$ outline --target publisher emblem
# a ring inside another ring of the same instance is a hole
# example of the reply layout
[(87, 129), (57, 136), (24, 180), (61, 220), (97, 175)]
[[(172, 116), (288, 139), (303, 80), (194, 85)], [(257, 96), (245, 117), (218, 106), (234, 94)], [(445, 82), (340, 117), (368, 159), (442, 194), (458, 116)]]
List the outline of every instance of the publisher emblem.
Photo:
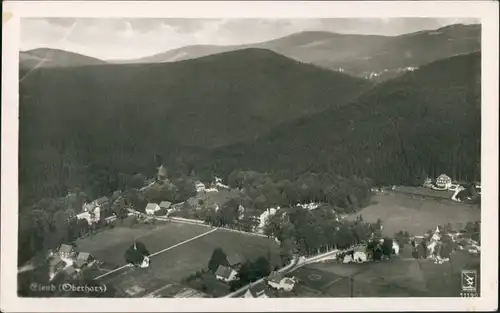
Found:
[(461, 274), (461, 283), (462, 291), (465, 292), (476, 292), (477, 290), (477, 272), (472, 270), (463, 270)]

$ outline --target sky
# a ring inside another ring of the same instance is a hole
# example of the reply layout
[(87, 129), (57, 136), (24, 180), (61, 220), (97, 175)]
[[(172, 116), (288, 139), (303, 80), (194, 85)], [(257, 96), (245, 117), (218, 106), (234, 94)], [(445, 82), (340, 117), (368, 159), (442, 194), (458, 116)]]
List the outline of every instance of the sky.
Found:
[(204, 44), (209, 45), (235, 45), (266, 41), (302, 31), (325, 31), (341, 33), (349, 33), (383, 35), (393, 36), (417, 31), (434, 29), (457, 23), (467, 24), (480, 23), (476, 20), (464, 18), (387, 18), (383, 19), (363, 18), (297, 19), (207, 19), (179, 18), (175, 19), (139, 18), (25, 18), (21, 20), (21, 40), (20, 47), (22, 51), (42, 47), (66, 50), (106, 60), (133, 59), (148, 56), (184, 46)]

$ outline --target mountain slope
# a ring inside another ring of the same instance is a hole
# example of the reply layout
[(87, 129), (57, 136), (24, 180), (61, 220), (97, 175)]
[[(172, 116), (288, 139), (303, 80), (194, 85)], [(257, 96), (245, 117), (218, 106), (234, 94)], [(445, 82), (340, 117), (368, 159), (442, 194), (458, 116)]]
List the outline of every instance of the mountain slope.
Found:
[(20, 68), (28, 69), (33, 68), (36, 66), (45, 67), (72, 67), (76, 66), (99, 65), (105, 64), (107, 62), (94, 58), (71, 52), (56, 49), (42, 48), (31, 50), (20, 52)]
[(251, 143), (245, 143), (219, 149), (207, 163), (215, 162), (214, 168), (227, 174), (233, 168), (249, 168), (265, 171), (280, 171), (295, 173), (307, 171), (326, 171), (346, 175), (356, 174), (370, 177), (382, 183), (410, 183), (426, 174), (435, 175), (445, 172), (457, 179), (471, 179), (479, 177), (481, 130), (480, 74), (481, 62), (480, 53), (472, 53), (435, 62), (394, 80), (383, 83), (366, 92), (352, 104), (284, 125), (270, 134)]
[(417, 67), (444, 58), (450, 57), (458, 54), (469, 53), (480, 50), (481, 39), (481, 25), (465, 25), (457, 24), (430, 31), (425, 31), (397, 36), (382, 36), (342, 34), (314, 31), (302, 32), (266, 42), (235, 46), (189, 46), (165, 52), (149, 57), (127, 61), (127, 63), (153, 63), (170, 62), (201, 57), (208, 55), (252, 47), (271, 50), (297, 60), (335, 70), (341, 69), (350, 74), (364, 77), (391, 78), (396, 76), (408, 67)]
[(120, 168), (140, 170), (151, 165), (155, 153), (161, 154), (167, 162), (184, 154), (195, 159), (199, 149), (230, 144), (261, 136), (283, 123), (343, 105), (371, 86), (366, 80), (355, 78), (291, 60), (273, 52), (259, 49), (246, 49), (197, 59), (166, 64), (105, 65), (73, 68), (40, 68), (20, 83), (20, 180), (27, 185), (35, 179), (66, 182), (72, 176), (47, 179), (47, 175), (56, 175), (64, 164), (82, 164), (103, 163)]

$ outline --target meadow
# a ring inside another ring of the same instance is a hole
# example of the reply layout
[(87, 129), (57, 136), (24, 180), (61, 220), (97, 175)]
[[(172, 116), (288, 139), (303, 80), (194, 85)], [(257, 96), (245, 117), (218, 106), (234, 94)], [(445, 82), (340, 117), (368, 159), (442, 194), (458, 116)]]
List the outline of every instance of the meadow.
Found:
[[(203, 226), (177, 223), (167, 223), (162, 225), (137, 225), (133, 227), (118, 227), (78, 242), (78, 250), (92, 253), (101, 261), (121, 265), (125, 265), (124, 252), (131, 245), (134, 238), (143, 242), (151, 253), (151, 265), (147, 268), (124, 268), (99, 279), (103, 283), (111, 285), (123, 291), (129, 289), (128, 296), (144, 296), (172, 284), (182, 283), (186, 277), (202, 269), (207, 269), (208, 263), (215, 248), (222, 248), (228, 256), (237, 255), (243, 260), (253, 260), (261, 256), (270, 259), (273, 267), (281, 266), (277, 244), (272, 239)], [(204, 233), (208, 233), (191, 241), (181, 243)], [(178, 244), (170, 250), (161, 251)]]
[(364, 221), (376, 222), (379, 217), (383, 225), (383, 234), (387, 236), (392, 236), (400, 230), (407, 231), (412, 235), (422, 235), (430, 229), (434, 229), (438, 225), (445, 225), (450, 223), (455, 227), (459, 227), (463, 226), (468, 222), (481, 221), (481, 210), (476, 206), (471, 206), (466, 204), (456, 203), (446, 200), (427, 199), (412, 197), (411, 195), (388, 192), (387, 193), (375, 195), (372, 199), (373, 204), (368, 206), (354, 214), (346, 217), (351, 220), (362, 214)]

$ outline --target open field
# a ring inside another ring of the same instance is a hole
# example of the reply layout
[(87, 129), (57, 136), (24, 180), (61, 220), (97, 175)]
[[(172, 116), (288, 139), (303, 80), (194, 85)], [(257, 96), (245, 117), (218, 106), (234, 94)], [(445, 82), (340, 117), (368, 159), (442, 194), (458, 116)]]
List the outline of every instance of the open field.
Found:
[(408, 195), (389, 192), (383, 194), (375, 195), (373, 199), (375, 203), (365, 208), (358, 212), (347, 217), (349, 219), (354, 219), (361, 214), (365, 221), (374, 222), (380, 217), (384, 226), (383, 231), (384, 235), (391, 236), (400, 230), (407, 231), (412, 235), (422, 235), (427, 231), (436, 227), (436, 225), (446, 225), (448, 222), (455, 226), (461, 223), (479, 221), (481, 218), (481, 210), (477, 207), (445, 201), (440, 201), (432, 199), (415, 199)]
[[(208, 234), (164, 252), (156, 253), (178, 243), (212, 230), (202, 226), (185, 224), (169, 223), (161, 226), (140, 225), (130, 229), (118, 227), (98, 235), (103, 239), (96, 236), (92, 239), (86, 239), (79, 242), (78, 249), (93, 253), (98, 259), (119, 264), (126, 264), (123, 255), (125, 251), (131, 244), (131, 236), (135, 235), (143, 242), (152, 254), (150, 267), (145, 269), (139, 268), (124, 268), (100, 279), (104, 283), (115, 286), (122, 291), (128, 290), (128, 296), (143, 296), (169, 284), (181, 283), (187, 276), (206, 267), (214, 249), (220, 247), (229, 255), (236, 254), (245, 260), (251, 260), (261, 256), (270, 257), (274, 266), (279, 266), (280, 259), (278, 253), (277, 245), (273, 240), (262, 237), (254, 236), (218, 229)], [(166, 287), (165, 292), (170, 288)]]
[(121, 265), (127, 264), (124, 257), (125, 251), (131, 246), (134, 240), (138, 240), (143, 242), (151, 253), (158, 251), (188, 239), (203, 233), (210, 229), (202, 226), (172, 223), (157, 225), (150, 225), (138, 224), (132, 227), (116, 227), (100, 233), (91, 238), (87, 237), (77, 241), (77, 250), (91, 253), (98, 259), (112, 264)]
[[(298, 277), (300, 281), (295, 292), (299, 298), (316, 293), (316, 297), (350, 297), (352, 292), (352, 297), (460, 297), (460, 285), (461, 270), (477, 270), (479, 276), (479, 257), (463, 252), (455, 252), (452, 257), (451, 261), (443, 264), (436, 264), (431, 260), (418, 260), (407, 258), (396, 257), (390, 260), (375, 263), (353, 264), (340, 264), (332, 262), (310, 264), (291, 273), (288, 275)], [(351, 282), (350, 276), (354, 277)]]

